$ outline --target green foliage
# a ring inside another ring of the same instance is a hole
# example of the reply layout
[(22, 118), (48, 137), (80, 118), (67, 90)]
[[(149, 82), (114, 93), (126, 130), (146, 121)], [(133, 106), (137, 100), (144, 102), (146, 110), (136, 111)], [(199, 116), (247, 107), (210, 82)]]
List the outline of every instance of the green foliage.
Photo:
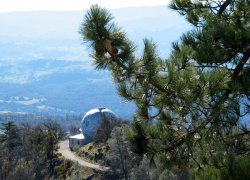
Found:
[(55, 170), (56, 172), (55, 178), (58, 179), (66, 179), (70, 177), (71, 177), (74, 172), (73, 167), (73, 162), (72, 162), (68, 160), (62, 160), (62, 163), (60, 165), (56, 166)]
[[(173, 43), (173, 49), (168, 59), (162, 59), (158, 56), (156, 44), (150, 40), (144, 39), (144, 49), (142, 57), (135, 57), (135, 47), (127, 38), (125, 33), (115, 24), (109, 11), (98, 6), (93, 6), (87, 14), (81, 27), (83, 40), (93, 48), (94, 65), (99, 69), (106, 69), (112, 72), (119, 94), (127, 100), (136, 103), (137, 111), (130, 129), (127, 131), (127, 136), (130, 141), (132, 150), (142, 156), (145, 155), (149, 157), (160, 156), (162, 160), (163, 166), (170, 168), (177, 165), (181, 170), (183, 166), (195, 168), (207, 168), (207, 173), (213, 172), (216, 179), (225, 165), (221, 164), (228, 156), (249, 155), (249, 140), (250, 131), (246, 128), (239, 128), (241, 118), (250, 113), (249, 96), (249, 84), (248, 80), (250, 49), (249, 45), (250, 39), (249, 25), (250, 21), (250, 3), (246, 1), (236, 1), (226, 0), (212, 1), (173, 0), (169, 6), (185, 17), (193, 26), (192, 30), (182, 35), (178, 42)], [(106, 41), (110, 42), (110, 47), (105, 46)], [(100, 18), (99, 14), (105, 16)]]
[(123, 179), (129, 179), (129, 175), (131, 168), (135, 165), (137, 160), (137, 156), (130, 151), (129, 147), (129, 143), (126, 139), (126, 135), (125, 133), (128, 126), (125, 125), (120, 127), (115, 127), (112, 131), (111, 136), (112, 137), (108, 139), (108, 145), (109, 149), (106, 155), (106, 158), (113, 174), (114, 175), (118, 175), (117, 179), (118, 178)]
[[(154, 164), (152, 164), (152, 160), (144, 156), (139, 165), (135, 165), (133, 169), (131, 171), (130, 178), (134, 180), (157, 180), (159, 176), (160, 176), (162, 172), (163, 174), (163, 170), (160, 164), (159, 160), (155, 160), (158, 162)], [(169, 174), (171, 173), (170, 171)], [(166, 177), (165, 175), (164, 177)], [(162, 179), (164, 179), (163, 177)]]
[(104, 54), (108, 51), (104, 47), (105, 40), (111, 40), (114, 45), (119, 49), (119, 56), (124, 57), (123, 59), (125, 62), (127, 57), (132, 58), (132, 53), (134, 50), (134, 46), (126, 38), (125, 33), (121, 31), (121, 29), (116, 26), (115, 23), (110, 23), (113, 18), (111, 14), (105, 9), (100, 8), (98, 5), (94, 5), (86, 15), (83, 23), (80, 29), (80, 33), (83, 37), (83, 41), (88, 42), (90, 47), (94, 47), (95, 51), (92, 55), (95, 60), (94, 64), (95, 64), (97, 69), (102, 69), (115, 67), (106, 55)]
[(166, 169), (166, 170), (161, 173), (158, 179), (159, 180), (167, 180), (165, 179), (172, 180), (176, 180), (177, 178), (172, 172)]
[(60, 139), (64, 134), (62, 129), (58, 123), (52, 122), (48, 122), (41, 125), (33, 126), (33, 127), (27, 124), (19, 125), (18, 126), (12, 122), (6, 122), (8, 123), (3, 123), (1, 129), (3, 130), (3, 134), (0, 135), (1, 142), (0, 147), (0, 179), (45, 179), (56, 175), (55, 168), (62, 162), (59, 159), (57, 152), (58, 148), (58, 143)]
[(141, 124), (135, 121), (131, 124), (131, 129), (127, 131), (127, 137), (130, 141), (131, 142), (131, 146), (132, 150), (138, 154), (142, 155), (142, 154), (146, 152), (147, 141), (145, 137), (144, 130), (144, 129)]
[(113, 128), (117, 126), (121, 126), (124, 122), (121, 121), (123, 120), (113, 117), (107, 117), (104, 115), (101, 120), (101, 122), (100, 126), (97, 130), (95, 134), (94, 140), (95, 142), (99, 142), (106, 143), (109, 138)]
[(231, 157), (227, 159), (223, 159), (224, 163), (222, 167), (220, 168), (213, 166), (207, 166), (202, 169), (196, 170), (197, 169), (192, 169), (191, 171), (190, 178), (199, 180), (198, 179), (207, 180), (211, 179), (226, 180), (234, 180), (249, 179), (250, 175), (249, 171), (250, 165), (250, 157), (248, 156), (238, 156), (236, 157)]
[(20, 144), (19, 141), (18, 130), (14, 122), (8, 121), (10, 122), (4, 123), (2, 123), (2, 125), (1, 129), (4, 133), (0, 135), (0, 141), (3, 145), (3, 146), (7, 148), (8, 152), (8, 154), (9, 152), (11, 157), (12, 155), (11, 153), (14, 148)]

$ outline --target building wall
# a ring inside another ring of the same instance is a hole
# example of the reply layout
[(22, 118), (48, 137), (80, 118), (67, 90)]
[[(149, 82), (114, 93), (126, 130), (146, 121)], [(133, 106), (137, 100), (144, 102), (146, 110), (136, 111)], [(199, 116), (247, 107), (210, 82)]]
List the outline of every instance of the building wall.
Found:
[(69, 147), (72, 151), (73, 148), (74, 150), (79, 148), (89, 143), (90, 141), (86, 139), (79, 139), (73, 138), (69, 138)]

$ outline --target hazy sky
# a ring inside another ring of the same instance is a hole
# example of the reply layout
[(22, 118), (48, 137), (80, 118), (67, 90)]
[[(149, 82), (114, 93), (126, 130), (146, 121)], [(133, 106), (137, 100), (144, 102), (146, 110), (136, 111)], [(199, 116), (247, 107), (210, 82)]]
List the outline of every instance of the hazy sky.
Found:
[(24, 11), (45, 10), (77, 10), (88, 9), (91, 4), (100, 4), (100, 5), (110, 9), (114, 8), (129, 7), (148, 6), (167, 5), (170, 0), (0, 0), (0, 13), (6, 12), (19, 11)]

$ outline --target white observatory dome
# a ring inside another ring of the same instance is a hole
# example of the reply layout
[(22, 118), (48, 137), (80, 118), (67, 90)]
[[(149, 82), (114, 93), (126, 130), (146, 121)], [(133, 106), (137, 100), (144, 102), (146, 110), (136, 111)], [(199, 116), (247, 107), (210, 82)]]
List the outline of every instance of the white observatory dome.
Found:
[(116, 115), (110, 110), (109, 109), (100, 107), (101, 108), (96, 108), (92, 109), (85, 114), (81, 122), (81, 129), (84, 136), (86, 140), (92, 140), (94, 137), (95, 133), (99, 127), (101, 123), (101, 119), (104, 118), (116, 118)]

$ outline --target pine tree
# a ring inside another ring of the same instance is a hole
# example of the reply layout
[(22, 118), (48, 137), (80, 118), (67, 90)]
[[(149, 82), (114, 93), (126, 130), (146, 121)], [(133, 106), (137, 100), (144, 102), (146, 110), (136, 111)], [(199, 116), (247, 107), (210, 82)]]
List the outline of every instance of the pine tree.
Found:
[(18, 132), (18, 129), (14, 122), (10, 121), (8, 122), (0, 124), (2, 125), (1, 129), (3, 132), (4, 133), (0, 135), (0, 142), (7, 151), (6, 150), (7, 154), (6, 154), (8, 157), (10, 161), (14, 156), (14, 150), (16, 146), (20, 145), (19, 139), (20, 139)]
[(16, 150), (19, 145), (20, 145), (19, 140), (18, 128), (17, 127), (14, 122), (10, 121), (9, 122), (3, 123), (1, 123), (1, 129), (3, 132), (3, 134), (0, 134), (0, 147), (1, 151), (0, 156), (0, 163), (1, 161), (0, 168), (0, 179), (5, 179), (9, 173), (13, 170), (13, 164), (15, 163), (15, 159), (17, 158)]
[(119, 127), (115, 127), (112, 131), (111, 136), (108, 141), (108, 145), (109, 149), (107, 153), (107, 157), (106, 158), (110, 164), (111, 170), (114, 175), (118, 175), (117, 179), (120, 175), (120, 179), (125, 179), (125, 180), (129, 179), (129, 172), (130, 170), (133, 166), (134, 161), (132, 157), (133, 157), (129, 151), (128, 146), (128, 142), (125, 138), (125, 133), (127, 126), (123, 126)]
[(250, 145), (248, 140), (250, 131), (245, 127), (240, 126), (240, 119), (250, 112), (250, 85), (249, 81), (250, 71), (249, 59), (250, 55), (250, 2), (243, 0), (223, 0), (213, 1), (173, 0), (169, 6), (185, 17), (193, 26), (192, 30), (182, 35), (179, 41), (173, 43), (172, 51), (168, 59), (161, 59), (157, 53), (156, 43), (151, 40), (144, 39), (144, 49), (142, 57), (136, 57), (135, 53), (136, 49), (135, 45), (126, 37), (126, 33), (113, 22), (113, 18), (109, 11), (96, 5), (91, 7), (86, 14), (80, 30), (84, 42), (94, 49), (92, 55), (96, 69), (106, 69), (112, 72), (119, 94), (127, 100), (135, 103), (138, 108), (128, 135), (134, 151), (142, 155), (144, 154), (150, 157), (156, 156), (161, 157), (163, 164), (170, 169), (177, 166), (180, 168), (188, 166), (202, 169), (206, 166), (212, 165), (217, 168), (223, 167), (229, 158), (239, 155), (249, 156)]

